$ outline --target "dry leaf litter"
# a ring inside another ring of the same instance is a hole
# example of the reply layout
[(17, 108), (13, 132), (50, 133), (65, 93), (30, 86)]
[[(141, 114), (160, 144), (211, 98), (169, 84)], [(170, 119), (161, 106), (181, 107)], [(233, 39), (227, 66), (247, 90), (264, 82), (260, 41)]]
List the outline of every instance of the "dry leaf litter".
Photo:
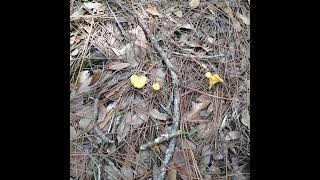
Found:
[[(154, 140), (165, 135), (171, 138), (176, 136), (177, 142), (173, 156), (169, 162), (165, 178), (170, 180), (183, 179), (250, 179), (250, 36), (250, 14), (249, 1), (212, 0), (168, 1), (164, 0), (154, 1), (125, 1), (115, 0), (111, 1), (71, 0), (70, 5), (70, 170), (70, 179), (157, 179), (169, 142), (168, 138), (155, 144)], [(173, 110), (173, 81), (169, 69), (153, 46), (152, 41), (139, 25), (138, 21), (129, 14), (126, 9), (136, 13), (143, 22), (148, 26), (149, 30), (175, 67), (180, 82), (179, 87), (181, 121), (176, 135), (171, 133)], [(141, 150), (141, 146), (148, 143), (153, 144)]]

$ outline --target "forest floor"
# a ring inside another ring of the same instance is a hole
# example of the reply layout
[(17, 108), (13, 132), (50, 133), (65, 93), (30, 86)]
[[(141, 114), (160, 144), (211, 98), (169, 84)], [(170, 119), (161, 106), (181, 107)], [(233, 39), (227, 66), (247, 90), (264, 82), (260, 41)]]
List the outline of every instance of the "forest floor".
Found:
[[(161, 172), (168, 180), (183, 179), (225, 179), (239, 180), (250, 179), (250, 15), (249, 0), (191, 0), (187, 1), (149, 0), (132, 0), (88, 1), (70, 0), (70, 81), (71, 85), (70, 106), (70, 179), (161, 179)], [(160, 90), (153, 86), (159, 84)], [(160, 137), (163, 141), (156, 141)]]

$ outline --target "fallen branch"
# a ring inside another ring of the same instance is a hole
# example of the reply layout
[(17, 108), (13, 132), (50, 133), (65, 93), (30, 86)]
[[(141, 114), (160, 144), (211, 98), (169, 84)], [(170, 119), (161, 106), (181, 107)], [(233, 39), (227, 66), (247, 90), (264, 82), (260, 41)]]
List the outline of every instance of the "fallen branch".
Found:
[(140, 146), (140, 150), (144, 150), (148, 147), (155, 146), (153, 145), (159, 144), (172, 138), (177, 136), (181, 134), (181, 131), (174, 131), (176, 132), (165, 134), (163, 134), (159, 137), (155, 139), (154, 140)]
[[(171, 127), (171, 133), (176, 133), (180, 122), (180, 100), (179, 87), (178, 87), (180, 83), (178, 77), (176, 69), (168, 58), (166, 54), (150, 31), (148, 27), (137, 14), (125, 7), (120, 3), (116, 0), (114, 0), (119, 7), (121, 8), (133, 17), (137, 19), (140, 26), (144, 31), (148, 37), (154, 47), (160, 55), (162, 59), (165, 63), (169, 70), (172, 78), (173, 84), (173, 113), (172, 120), (173, 118), (173, 123)], [(160, 173), (157, 177), (158, 180), (163, 180), (165, 176), (166, 172), (166, 168), (173, 155), (175, 149), (176, 143), (176, 139), (174, 136), (170, 141), (170, 142), (166, 151), (165, 157), (163, 163), (160, 168)]]

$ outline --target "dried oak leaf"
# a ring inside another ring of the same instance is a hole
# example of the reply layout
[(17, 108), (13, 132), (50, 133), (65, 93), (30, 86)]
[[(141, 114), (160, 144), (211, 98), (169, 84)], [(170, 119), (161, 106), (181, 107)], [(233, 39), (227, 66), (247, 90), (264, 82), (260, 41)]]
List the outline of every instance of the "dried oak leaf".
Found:
[(155, 16), (157, 16), (161, 18), (162, 17), (164, 16), (162, 14), (158, 12), (157, 8), (153, 6), (149, 6), (146, 10), (146, 11)]
[(189, 5), (191, 8), (195, 8), (199, 6), (200, 2), (200, 0), (190, 0)]
[(210, 102), (211, 101), (203, 101), (205, 102), (197, 103), (193, 103), (192, 107), (190, 111), (186, 113), (186, 119), (188, 120), (192, 120), (195, 116), (199, 114), (201, 110), (207, 107)]
[(108, 68), (112, 70), (120, 70), (126, 68), (130, 66), (130, 63), (115, 62), (114, 62), (110, 64), (109, 64)]
[(191, 166), (190, 165), (189, 160), (186, 159), (183, 154), (183, 150), (179, 149), (181, 148), (176, 148), (176, 149), (173, 156), (171, 161), (169, 165), (172, 169), (176, 169), (181, 178), (184, 180), (188, 179), (188, 177), (190, 177)]
[(206, 138), (210, 133), (210, 124), (208, 123), (202, 123), (196, 126), (197, 132), (196, 136), (201, 139)]
[(149, 112), (150, 116), (154, 118), (154, 119), (163, 120), (164, 121), (168, 119), (170, 117), (168, 115), (164, 113), (160, 113), (157, 109), (151, 109)]
[(238, 139), (240, 136), (240, 132), (238, 131), (231, 131), (227, 133), (224, 138), (225, 141), (229, 141)]

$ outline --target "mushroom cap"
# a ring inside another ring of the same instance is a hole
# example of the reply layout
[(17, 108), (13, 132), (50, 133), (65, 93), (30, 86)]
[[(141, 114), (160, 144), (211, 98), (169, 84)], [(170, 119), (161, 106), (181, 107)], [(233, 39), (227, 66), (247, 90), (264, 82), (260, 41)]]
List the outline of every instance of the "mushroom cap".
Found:
[(153, 90), (157, 91), (160, 90), (160, 84), (158, 83), (154, 83), (152, 86)]
[(140, 76), (133, 74), (135, 75), (133, 75), (130, 77), (131, 83), (134, 87), (139, 89), (144, 87), (147, 82), (147, 80), (148, 80), (146, 76)]
[(214, 74), (211, 78), (217, 80), (215, 81), (223, 83), (223, 79), (220, 78), (218, 74)]
[(213, 86), (214, 85), (217, 83), (221, 82), (222, 84), (223, 82), (223, 81), (219, 76), (218, 74), (215, 74), (210, 77), (209, 78), (209, 87), (207, 88), (211, 89)]

